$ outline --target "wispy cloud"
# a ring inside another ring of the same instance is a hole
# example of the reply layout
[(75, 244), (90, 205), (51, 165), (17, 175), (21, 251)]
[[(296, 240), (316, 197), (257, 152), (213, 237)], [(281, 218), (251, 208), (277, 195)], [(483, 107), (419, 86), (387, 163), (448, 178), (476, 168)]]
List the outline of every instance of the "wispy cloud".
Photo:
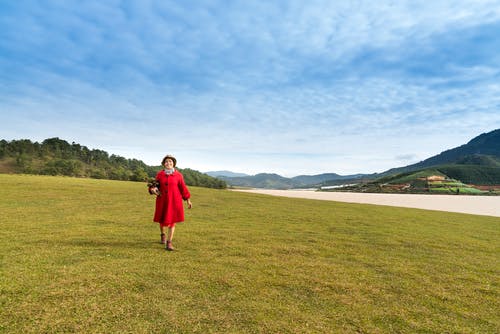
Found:
[[(195, 4), (173, 1), (0, 2), (0, 129), (4, 137), (42, 139), (49, 136), (58, 136), (154, 163), (165, 150), (183, 155), (193, 168), (242, 170), (248, 172), (298, 170), (291, 166), (301, 160), (311, 173), (322, 172), (348, 173), (382, 171), (403, 162), (414, 162), (463, 143), (479, 133), (500, 127), (499, 105), (500, 28), (500, 1), (446, 1), (355, 1), (316, 1), (234, 2), (202, 1)], [(248, 160), (259, 163), (250, 169)]]

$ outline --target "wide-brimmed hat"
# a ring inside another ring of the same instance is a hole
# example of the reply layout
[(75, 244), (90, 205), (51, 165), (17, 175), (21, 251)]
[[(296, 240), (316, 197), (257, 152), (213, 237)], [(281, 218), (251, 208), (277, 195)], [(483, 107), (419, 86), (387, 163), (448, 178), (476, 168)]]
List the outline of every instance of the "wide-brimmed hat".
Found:
[(167, 154), (163, 159), (161, 165), (163, 166), (165, 162), (166, 159), (171, 159), (173, 161), (174, 165), (175, 168), (177, 161), (175, 157), (169, 154)]

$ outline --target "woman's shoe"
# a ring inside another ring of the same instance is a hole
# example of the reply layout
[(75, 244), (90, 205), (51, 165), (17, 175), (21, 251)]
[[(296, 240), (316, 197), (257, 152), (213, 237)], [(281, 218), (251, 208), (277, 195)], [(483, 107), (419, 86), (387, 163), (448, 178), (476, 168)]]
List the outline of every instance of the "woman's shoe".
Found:
[(167, 241), (166, 244), (166, 250), (169, 251), (173, 251), (174, 249), (173, 244), (172, 246), (172, 241)]
[(166, 244), (166, 237), (165, 233), (161, 233), (161, 244)]

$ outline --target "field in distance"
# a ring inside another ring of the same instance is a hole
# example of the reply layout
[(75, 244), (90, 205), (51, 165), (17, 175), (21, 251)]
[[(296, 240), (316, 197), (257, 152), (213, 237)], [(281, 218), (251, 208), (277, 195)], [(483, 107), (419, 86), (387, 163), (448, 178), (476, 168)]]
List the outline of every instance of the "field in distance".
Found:
[(355, 333), (424, 332), (499, 333), (500, 218), (370, 205), (286, 198), (203, 188), (190, 187), (194, 208), (186, 213), (186, 223), (178, 225), (174, 242), (177, 251), (167, 253), (159, 242), (159, 229), (152, 221), (154, 198), (147, 194), (145, 183), (57, 177), (0, 174), (0, 207), (1, 217), (0, 252), (2, 259), (0, 270), (0, 333), (124, 333)]

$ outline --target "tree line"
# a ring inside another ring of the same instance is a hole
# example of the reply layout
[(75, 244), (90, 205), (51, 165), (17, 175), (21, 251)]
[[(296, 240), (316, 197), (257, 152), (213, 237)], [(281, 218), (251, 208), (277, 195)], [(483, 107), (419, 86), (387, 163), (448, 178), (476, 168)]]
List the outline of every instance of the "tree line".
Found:
[[(3, 169), (9, 172), (46, 175), (60, 175), (76, 177), (86, 177), (90, 178), (135, 181), (144, 181), (150, 178), (154, 178), (161, 166), (150, 166), (138, 159), (128, 159), (113, 154), (109, 155), (106, 151), (95, 149), (90, 149), (74, 142), (70, 144), (66, 141), (56, 137), (47, 139), (40, 143), (25, 139), (8, 141), (0, 139), (0, 161), (2, 161)], [(197, 186), (221, 189), (227, 188), (226, 182), (192, 169), (179, 169), (182, 173), (187, 184), (191, 186)]]

